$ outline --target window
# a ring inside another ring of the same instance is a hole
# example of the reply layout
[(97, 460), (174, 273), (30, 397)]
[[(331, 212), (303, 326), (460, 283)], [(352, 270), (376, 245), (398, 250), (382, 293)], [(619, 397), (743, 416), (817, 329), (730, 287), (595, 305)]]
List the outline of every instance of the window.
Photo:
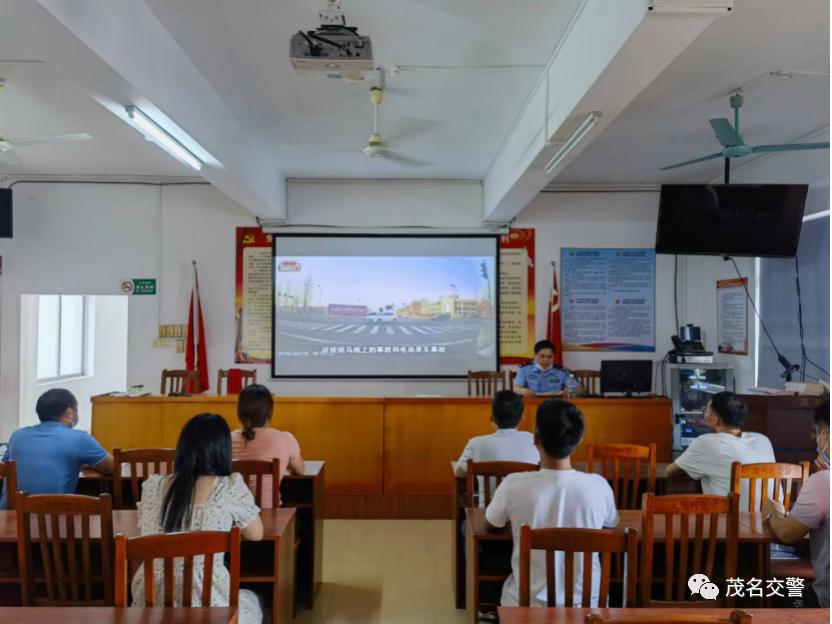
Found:
[(53, 381), (71, 377), (78, 377), (86, 374), (87, 316), (87, 297), (79, 295), (40, 295), (38, 301), (37, 382)]

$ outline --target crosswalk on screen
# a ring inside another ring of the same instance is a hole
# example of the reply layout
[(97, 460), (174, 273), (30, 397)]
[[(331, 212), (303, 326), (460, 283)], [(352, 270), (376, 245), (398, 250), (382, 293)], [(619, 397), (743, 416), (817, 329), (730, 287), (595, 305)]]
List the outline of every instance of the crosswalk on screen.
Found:
[(352, 236), (274, 235), (274, 318), (272, 372), (274, 377), (463, 377), (470, 370), (497, 370), (497, 267), (498, 241), (496, 236)]

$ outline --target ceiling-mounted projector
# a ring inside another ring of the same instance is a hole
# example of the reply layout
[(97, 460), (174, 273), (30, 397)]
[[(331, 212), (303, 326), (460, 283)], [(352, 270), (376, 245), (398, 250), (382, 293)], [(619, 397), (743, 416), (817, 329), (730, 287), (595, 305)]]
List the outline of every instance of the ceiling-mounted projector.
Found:
[(371, 39), (367, 36), (359, 35), (357, 27), (347, 26), (340, 0), (328, 0), (327, 8), (319, 12), (321, 26), (316, 30), (300, 31), (292, 36), (290, 44), (290, 59), (295, 69), (302, 75), (317, 75), (322, 77), (358, 81), (364, 80), (374, 70)]

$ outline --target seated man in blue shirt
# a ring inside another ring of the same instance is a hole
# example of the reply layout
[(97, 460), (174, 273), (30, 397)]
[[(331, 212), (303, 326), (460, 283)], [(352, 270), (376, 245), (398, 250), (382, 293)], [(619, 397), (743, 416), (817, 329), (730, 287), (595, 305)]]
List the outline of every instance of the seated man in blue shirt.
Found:
[(514, 382), (513, 391), (523, 396), (561, 396), (566, 388), (576, 388), (580, 385), (564, 369), (554, 366), (555, 345), (546, 339), (536, 343), (534, 349), (535, 353), (534, 362), (518, 368)]
[[(41, 395), (36, 404), (36, 411), (41, 422), (37, 425), (19, 429), (13, 433), (2, 461), (15, 461), (17, 466), (17, 477), (18, 489), (29, 494), (71, 494), (75, 492), (80, 470), (84, 466), (90, 466), (105, 474), (113, 474), (113, 458), (90, 434), (74, 429), (78, 422), (77, 400), (72, 393), (64, 389), (52, 389)], [(4, 485), (4, 490), (0, 503), (0, 509), (6, 509), (8, 496)]]

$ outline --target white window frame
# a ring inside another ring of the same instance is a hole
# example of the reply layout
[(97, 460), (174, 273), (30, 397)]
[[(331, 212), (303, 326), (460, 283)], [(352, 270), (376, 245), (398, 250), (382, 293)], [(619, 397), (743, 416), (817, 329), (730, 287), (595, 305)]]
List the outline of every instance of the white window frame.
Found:
[[(88, 376), (88, 356), (89, 320), (90, 318), (89, 309), (91, 298), (87, 295), (80, 295), (82, 298), (82, 317), (81, 324), (82, 328), (81, 345), (81, 371), (56, 376), (36, 379), (36, 383), (43, 385), (50, 384), (60, 381), (82, 378)], [(64, 296), (79, 296), (70, 294), (64, 295), (58, 295), (57, 336), (57, 346), (55, 353), (57, 360), (57, 369), (60, 373), (61, 349), (62, 302)], [(37, 307), (40, 309), (40, 302)]]

